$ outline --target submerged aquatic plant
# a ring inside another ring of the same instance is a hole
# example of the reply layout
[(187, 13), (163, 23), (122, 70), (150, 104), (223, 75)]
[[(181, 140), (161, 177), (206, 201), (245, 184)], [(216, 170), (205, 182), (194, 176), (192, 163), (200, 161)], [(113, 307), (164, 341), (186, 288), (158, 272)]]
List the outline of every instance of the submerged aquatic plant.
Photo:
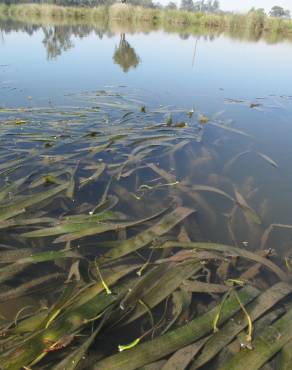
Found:
[[(266, 226), (258, 205), (249, 194), (255, 189), (233, 182), (231, 175), (237, 161), (253, 155), (269, 164), (268, 170), (277, 171), (279, 164), (268, 155), (248, 148), (240, 148), (240, 152), (217, 168), (217, 173), (210, 174), (211, 165), (217, 158), (216, 147), (203, 138), (211, 130), (215, 141), (229, 135), (238, 135), (246, 142), (252, 139), (250, 134), (211, 118), (203, 126), (200, 117), (178, 108), (145, 106), (139, 99), (114, 91), (100, 91), (78, 95), (83, 105), (69, 108), (2, 109), (0, 113), (4, 121), (11, 123), (15, 114), (23, 124), (4, 124), (0, 161), (0, 228), (1, 232), (0, 263), (1, 302), (17, 301), (22, 307), (9, 317), (1, 316), (0, 360), (2, 369), (31, 368), (75, 369), (80, 366), (96, 369), (137, 369), (161, 359), (166, 366), (196, 369), (211, 361), (218, 360), (218, 368), (241, 369), (248, 355), (242, 350), (232, 358), (219, 362), (219, 354), (244, 332), (246, 343), (253, 346), (251, 369), (257, 369), (281, 350), (286, 351), (291, 337), (289, 329), (291, 292), (289, 254), (279, 260), (270, 249), (264, 250), (273, 230), (292, 230), (292, 225), (276, 223)], [(209, 242), (215, 229), (212, 220), (218, 221), (230, 234), (220, 243)], [(235, 226), (238, 221), (256, 240), (252, 249), (248, 242), (240, 243), (241, 237)], [(280, 340), (276, 341), (270, 331), (260, 327), (261, 320), (268, 320), (273, 312), (273, 328), (279, 332)], [(262, 269), (271, 271), (264, 282), (260, 273)], [(261, 335), (270, 344), (270, 352), (261, 341)], [(278, 305), (284, 298), (288, 305)], [(97, 359), (95, 341), (99, 342)]]

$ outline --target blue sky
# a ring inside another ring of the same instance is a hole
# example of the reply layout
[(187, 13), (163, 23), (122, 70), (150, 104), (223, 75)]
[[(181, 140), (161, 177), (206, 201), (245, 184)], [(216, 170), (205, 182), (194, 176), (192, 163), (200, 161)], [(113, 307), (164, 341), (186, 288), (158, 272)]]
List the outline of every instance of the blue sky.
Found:
[[(268, 12), (274, 5), (278, 5), (290, 10), (292, 14), (292, 0), (219, 0), (221, 5), (221, 8), (225, 10), (233, 10), (242, 12), (247, 11), (253, 6), (259, 8), (265, 8)], [(170, 1), (168, 0), (160, 0), (161, 3), (165, 5)], [(181, 0), (180, 0), (172, 0), (175, 1), (179, 5)]]

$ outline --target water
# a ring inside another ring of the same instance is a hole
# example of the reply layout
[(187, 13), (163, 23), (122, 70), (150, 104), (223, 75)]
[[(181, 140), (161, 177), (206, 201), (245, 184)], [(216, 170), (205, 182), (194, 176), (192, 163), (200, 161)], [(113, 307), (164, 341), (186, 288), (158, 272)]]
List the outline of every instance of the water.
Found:
[(38, 105), (48, 99), (58, 102), (65, 93), (88, 90), (107, 85), (125, 85), (129, 87), (142, 89), (151, 94), (154, 101), (162, 104), (166, 101), (170, 104), (189, 106), (199, 106), (203, 109), (209, 109), (215, 104), (222, 104), (224, 98), (253, 99), (272, 95), (291, 95), (291, 65), (292, 59), (291, 42), (287, 41), (270, 44), (262, 40), (250, 41), (228, 38), (223, 35), (212, 38), (202, 36), (170, 34), (161, 31), (145, 33), (125, 34), (125, 38), (133, 51), (134, 59), (129, 61), (129, 66), (123, 66), (123, 60), (118, 64), (113, 58), (122, 36), (119, 32), (97, 34), (94, 30), (70, 27), (54, 26), (38, 27), (32, 32), (17, 29), (14, 31), (13, 27), (8, 31), (2, 26), (1, 39), (1, 65), (8, 65), (1, 68), (1, 85), (16, 88), (10, 93), (4, 90), (1, 99), (1, 104), (21, 104), (26, 102), (27, 96), (31, 96)]
[[(272, 43), (265, 39), (213, 33), (209, 35), (168, 33), (162, 30), (137, 31), (118, 26), (109, 29), (79, 25), (33, 25), (8, 21), (1, 24), (0, 100), (2, 133), (1, 146), (1, 189), (29, 174), (30, 178), (19, 187), (7, 193), (7, 197), (1, 200), (5, 207), (23, 200), (23, 195), (34, 194), (35, 188), (45, 192), (52, 188), (72, 179), (77, 181), (74, 195), (36, 203), (27, 207), (24, 219), (51, 217), (55, 227), (68, 215), (79, 214), (87, 217), (103, 199), (112, 202), (114, 211), (122, 212), (124, 218), (135, 220), (145, 218), (168, 207), (180, 204), (197, 210), (183, 225), (193, 241), (208, 241), (232, 244), (256, 252), (263, 248), (274, 248), (277, 253), (276, 263), (286, 270), (290, 254), (292, 216), (291, 212), (292, 108), (292, 43), (285, 39)], [(42, 251), (59, 249), (60, 245), (52, 242), (63, 233), (29, 240), (21, 234), (49, 227), (49, 221), (37, 222), (29, 226), (8, 224), (11, 220), (23, 222), (21, 212), (14, 217), (4, 217), (0, 207), (2, 252), (12, 245), (18, 248), (38, 248)], [(22, 307), (52, 305), (59, 292), (54, 282), (44, 303), (42, 291), (31, 294), (29, 290), (1, 304), (1, 313), (13, 320)], [(97, 256), (96, 243), (105, 240), (120, 240), (136, 235), (138, 225), (126, 232), (122, 226), (105, 234), (72, 240), (71, 245), (92, 261)], [(49, 261), (6, 279), (11, 289), (31, 280), (56, 271), (68, 275), (71, 264), (60, 260), (52, 267)], [(234, 197), (238, 190), (244, 197), (249, 206), (243, 206), (238, 198), (233, 209), (227, 196), (215, 192), (214, 187)], [(258, 277), (257, 283), (264, 291), (275, 279), (274, 273), (266, 273)], [(276, 224), (267, 241), (263, 245), (263, 233), (272, 224)], [(151, 163), (167, 172), (165, 177), (162, 173), (148, 170)], [(136, 326), (127, 335), (129, 342), (137, 330)], [(81, 275), (86, 275), (86, 267), (82, 260)], [(97, 182), (89, 176), (100, 171)], [(121, 222), (121, 214), (115, 212), (113, 217)], [(198, 184), (211, 189), (195, 190)], [(143, 253), (146, 260), (149, 256), (147, 248)], [(232, 215), (230, 223), (232, 231), (228, 228), (228, 218)], [(123, 333), (118, 332), (119, 340), (123, 341)], [(260, 225), (255, 220), (255, 216), (260, 218)], [(176, 228), (170, 237), (178, 234)]]
[[(30, 106), (35, 107), (64, 104), (69, 94), (118, 86), (125, 86), (145, 99), (145, 104), (178, 106), (187, 110), (196, 109), (210, 116), (224, 110), (224, 117), (232, 119), (238, 127), (245, 128), (256, 137), (258, 148), (269, 155), (281, 164), (281, 178), (267, 174), (263, 165), (255, 169), (262, 171), (261, 178), (269, 192), (269, 199), (277, 198), (273, 209), (276, 214), (270, 220), (282, 222), (292, 222), (286, 198), (282, 196), (284, 191), (289, 200), (291, 173), (290, 166), (292, 155), (290, 140), (291, 130), (290, 117), (291, 111), (292, 53), (291, 42), (283, 40), (272, 45), (263, 40), (250, 41), (223, 36), (182, 35), (160, 31), (129, 33), (124, 33), (92, 29), (84, 26), (26, 26), (12, 23), (8, 25), (2, 24), (0, 83), (1, 106), (6, 107)], [(125, 50), (131, 48), (130, 60), (126, 54), (116, 61), (114, 57), (121, 40), (125, 41)], [(238, 145), (233, 142), (224, 147), (223, 157), (232, 148)], [(250, 110), (249, 106), (253, 102), (258, 102), (261, 106)], [(233, 103), (232, 99), (243, 102)]]

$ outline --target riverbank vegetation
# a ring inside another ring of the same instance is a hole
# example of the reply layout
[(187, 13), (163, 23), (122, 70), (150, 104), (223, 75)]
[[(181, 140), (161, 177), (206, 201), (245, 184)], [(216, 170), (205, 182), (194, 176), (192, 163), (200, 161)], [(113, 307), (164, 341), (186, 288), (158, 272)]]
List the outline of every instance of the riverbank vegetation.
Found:
[(7, 19), (30, 22), (40, 22), (76, 20), (92, 24), (103, 21), (103, 23), (120, 22), (134, 25), (141, 24), (147, 24), (153, 27), (161, 27), (167, 30), (204, 27), (210, 30), (240, 32), (246, 31), (255, 35), (268, 34), (273, 35), (292, 36), (292, 21), (284, 17), (269, 17), (260, 9), (253, 9), (246, 14), (224, 13), (222, 12), (214, 13), (195, 11), (180, 10), (169, 8), (162, 9), (158, 8), (137, 6), (129, 4), (114, 4), (109, 6), (85, 7), (68, 7), (44, 4), (26, 4), (4, 5), (0, 5), (0, 18)]

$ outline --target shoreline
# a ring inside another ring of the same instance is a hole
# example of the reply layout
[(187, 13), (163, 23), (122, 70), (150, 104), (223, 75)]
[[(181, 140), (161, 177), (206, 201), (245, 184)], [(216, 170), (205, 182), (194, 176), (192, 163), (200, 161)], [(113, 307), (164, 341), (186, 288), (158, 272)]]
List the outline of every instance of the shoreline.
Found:
[(100, 6), (91, 8), (87, 7), (68, 7), (44, 4), (18, 4), (16, 5), (0, 5), (0, 21), (5, 20), (18, 21), (30, 23), (56, 23), (60, 22), (65, 23), (74, 21), (79, 23), (92, 25), (97, 24), (121, 23), (143, 30), (144, 26), (150, 29), (162, 29), (168, 32), (174, 31), (181, 32), (187, 31), (191, 33), (191, 29), (203, 29), (212, 32), (220, 32), (245, 33), (251, 34), (258, 38), (262, 36), (273, 39), (279, 36), (292, 40), (292, 20), (274, 18), (265, 16), (256, 12), (245, 14), (238, 14), (220, 13), (216, 14), (206, 13), (190, 12), (179, 10), (171, 10), (151, 8), (146, 8), (125, 4), (116, 4), (109, 6)]

